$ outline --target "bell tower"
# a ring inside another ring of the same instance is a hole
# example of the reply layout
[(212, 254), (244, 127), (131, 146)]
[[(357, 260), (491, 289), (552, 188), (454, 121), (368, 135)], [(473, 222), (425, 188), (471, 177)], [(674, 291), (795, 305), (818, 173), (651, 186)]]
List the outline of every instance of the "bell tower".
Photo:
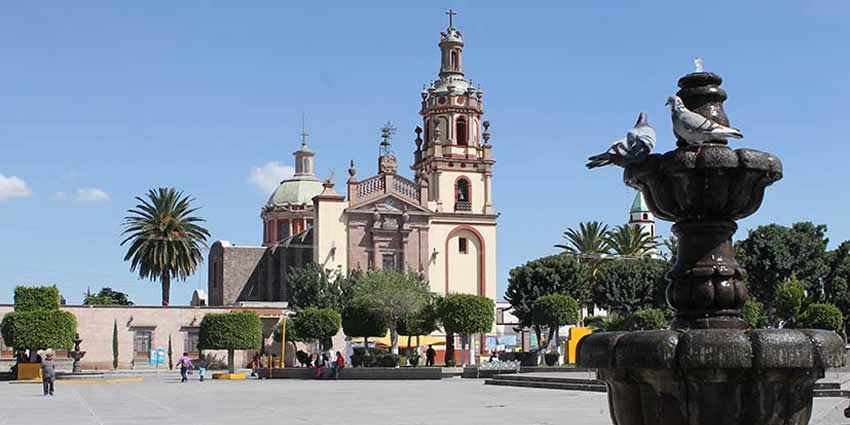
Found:
[(464, 76), (463, 67), (463, 36), (453, 23), (453, 18), (456, 12), (451, 9), (445, 13), (449, 16), (449, 27), (441, 33), (439, 45), (441, 56), (439, 78), (422, 88), (420, 114), (423, 118), (422, 129), (418, 128), (413, 169), (420, 187), (427, 187), (427, 198), (430, 206), (434, 211), (466, 214), (494, 214), (492, 198), (492, 167), (494, 163), (489, 142), (489, 122), (483, 120), (483, 91)]

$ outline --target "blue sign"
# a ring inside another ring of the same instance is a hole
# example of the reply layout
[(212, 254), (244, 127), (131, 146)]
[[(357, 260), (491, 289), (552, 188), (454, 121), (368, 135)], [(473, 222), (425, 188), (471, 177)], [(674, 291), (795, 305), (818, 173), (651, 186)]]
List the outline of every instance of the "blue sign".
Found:
[(157, 365), (165, 365), (165, 349), (150, 349), (150, 364)]

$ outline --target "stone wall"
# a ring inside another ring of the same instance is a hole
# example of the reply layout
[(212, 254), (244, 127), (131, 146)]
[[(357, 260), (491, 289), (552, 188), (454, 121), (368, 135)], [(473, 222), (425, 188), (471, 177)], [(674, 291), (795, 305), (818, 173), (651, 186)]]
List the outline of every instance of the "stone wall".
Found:
[[(62, 306), (63, 310), (71, 312), (76, 317), (78, 324), (78, 332), (83, 341), (80, 347), (86, 353), (80, 364), (85, 369), (112, 369), (113, 354), (112, 349), (113, 323), (117, 323), (119, 352), (119, 368), (150, 368), (146, 353), (134, 353), (134, 339), (137, 335), (137, 331), (150, 331), (152, 349), (161, 348), (167, 351), (169, 335), (172, 340), (173, 362), (177, 360), (184, 351), (194, 351), (186, 346), (187, 337), (189, 333), (198, 329), (202, 319), (207, 314), (246, 310), (256, 311), (264, 320), (264, 339), (271, 349), (271, 332), (282, 309), (250, 309), (203, 307), (88, 306)], [(226, 351), (207, 350), (202, 353), (206, 359), (220, 366), (226, 364)], [(253, 351), (236, 351), (235, 364), (239, 367), (247, 367)], [(13, 305), (0, 305), (0, 321), (5, 314), (14, 310)]]

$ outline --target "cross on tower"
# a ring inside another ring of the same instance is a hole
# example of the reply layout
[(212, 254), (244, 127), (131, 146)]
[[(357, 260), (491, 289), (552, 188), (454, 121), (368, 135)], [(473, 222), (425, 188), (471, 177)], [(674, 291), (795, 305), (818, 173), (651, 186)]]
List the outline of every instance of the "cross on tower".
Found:
[(452, 29), (453, 27), (453, 17), (456, 13), (454, 10), (450, 9), (444, 13), (449, 16), (449, 29)]

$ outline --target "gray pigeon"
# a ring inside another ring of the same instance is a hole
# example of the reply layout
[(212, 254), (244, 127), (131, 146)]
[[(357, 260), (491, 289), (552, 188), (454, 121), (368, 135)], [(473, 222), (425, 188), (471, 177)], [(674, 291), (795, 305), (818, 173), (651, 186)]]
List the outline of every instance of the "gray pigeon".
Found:
[(681, 99), (677, 96), (670, 96), (665, 104), (670, 106), (674, 132), (677, 137), (692, 146), (701, 144), (709, 141), (724, 140), (729, 137), (740, 139), (743, 138), (741, 131), (735, 128), (726, 127), (687, 109), (684, 105)]
[(611, 164), (613, 164), (623, 167), (628, 165), (645, 161), (655, 144), (656, 136), (654, 129), (648, 123), (648, 116), (646, 112), (641, 112), (633, 128), (629, 130), (625, 138), (617, 140), (607, 151), (601, 154), (589, 157), (586, 166), (590, 169)]

